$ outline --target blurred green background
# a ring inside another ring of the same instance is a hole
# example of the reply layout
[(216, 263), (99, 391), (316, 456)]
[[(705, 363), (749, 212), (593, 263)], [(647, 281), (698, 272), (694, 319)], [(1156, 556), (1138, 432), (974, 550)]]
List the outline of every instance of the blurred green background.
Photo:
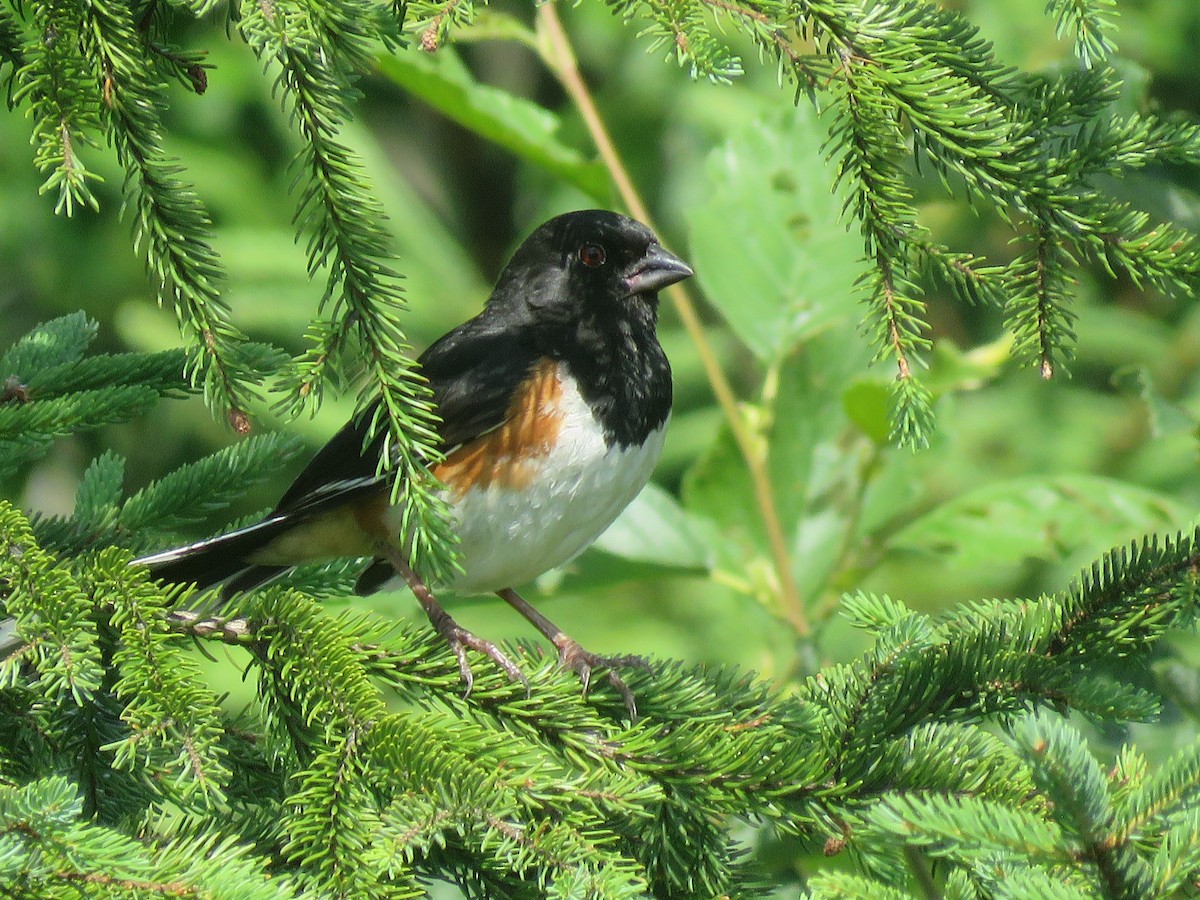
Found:
[[(928, 382), (937, 392), (938, 430), (931, 449), (916, 453), (887, 446), (886, 395), (891, 366), (871, 367), (854, 280), (862, 270), (860, 239), (840, 221), (822, 118), (806, 100), (797, 108), (750, 46), (742, 48), (748, 74), (731, 86), (695, 83), (598, 3), (561, 10), (598, 104), (670, 247), (694, 263), (707, 329), (766, 453), (803, 610), (816, 639), (800, 641), (783, 606), (749, 484), (693, 347), (666, 303), (661, 334), (676, 371), (677, 408), (654, 490), (570, 571), (548, 575), (532, 593), (546, 614), (596, 652), (643, 653), (752, 667), (782, 684), (864, 646), (835, 616), (842, 592), (874, 589), (928, 611), (985, 596), (1031, 596), (1062, 588), (1076, 571), (1112, 545), (1190, 526), (1198, 508), (1196, 417), (1200, 412), (1200, 307), (1084, 271), (1076, 290), (1078, 353), (1069, 375), (1047, 383), (1010, 361), (1001, 310), (965, 307), (929, 288), (935, 343)], [(558, 211), (597, 205), (580, 187), (606, 184), (578, 115), (535, 52), (520, 41), (494, 39), (506, 17), (532, 23), (532, 5), (503, 2), (435, 57), (408, 50), (364, 81), (358, 120), (342, 136), (358, 151), (387, 210), (411, 307), (405, 324), (418, 350), (479, 308), (507, 255), (529, 230)], [(179, 40), (209, 51), (209, 90), (202, 96), (172, 87), (168, 142), (212, 212), (235, 319), (252, 337), (296, 351), (322, 290), (305, 275), (304, 249), (293, 232), (290, 162), (298, 145), (257, 61), (217, 27), (188, 26)], [(160, 310), (120, 212), (120, 173), (108, 151), (91, 150), (87, 163), (103, 175), (100, 213), (57, 219), (50, 196), (39, 196), (27, 119), (11, 113), (0, 127), (0, 347), (42, 320), (81, 308), (101, 322), (101, 349), (155, 349), (180, 343), (172, 312)], [(165, 403), (148, 419), (61, 441), (43, 463), (0, 490), (34, 511), (68, 512), (82, 468), (107, 447), (128, 457), (129, 491), (237, 438), (195, 398)], [(1120, 3), (1119, 59), (1127, 106), (1200, 115), (1200, 4), (1166, 0)], [(967, 15), (1013, 66), (1037, 72), (1076, 64), (1037, 0), (979, 0), (944, 4)], [(1001, 262), (1015, 254), (1010, 230), (930, 180), (918, 183), (923, 221), (947, 245)], [(1196, 226), (1200, 171), (1155, 169), (1110, 187), (1156, 214)], [(460, 622), (492, 638), (531, 638), (530, 630), (497, 600), (456, 603)], [(260, 408), (257, 428), (297, 430), (315, 449), (353, 410), (350, 397), (328, 402), (315, 419), (281, 422)], [(227, 515), (226, 521), (268, 507), (301, 464), (297, 462)], [(381, 595), (366, 601), (388, 616), (420, 616), (408, 595)], [(478, 134), (493, 120), (509, 123), (520, 147), (502, 146)]]

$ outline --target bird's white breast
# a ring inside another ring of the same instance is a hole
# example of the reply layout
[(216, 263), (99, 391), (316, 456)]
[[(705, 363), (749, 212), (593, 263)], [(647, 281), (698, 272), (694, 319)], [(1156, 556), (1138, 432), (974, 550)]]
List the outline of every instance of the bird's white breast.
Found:
[(545, 453), (527, 461), (529, 476), (524, 487), (491, 484), (473, 487), (452, 499), (463, 572), (447, 586), (460, 593), (486, 593), (524, 584), (547, 570), (563, 565), (591, 544), (646, 485), (663, 445), (666, 423), (650, 434), (641, 446), (607, 446), (600, 426), (573, 379), (562, 372), (557, 412), (560, 422), (557, 440)]

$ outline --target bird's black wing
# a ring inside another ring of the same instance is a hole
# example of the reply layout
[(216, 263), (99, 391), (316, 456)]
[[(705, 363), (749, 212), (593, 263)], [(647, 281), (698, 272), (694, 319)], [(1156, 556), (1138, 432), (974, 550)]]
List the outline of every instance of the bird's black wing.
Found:
[(528, 343), (517, 338), (512, 331), (478, 326), (469, 332), (464, 328), (455, 330), (429, 348), (420, 360), (422, 372), (428, 379), (433, 392), (436, 411), (441, 421), (438, 428), (441, 439), (439, 450), (447, 452), (502, 425), (509, 413), (512, 397), (538, 361), (538, 355)]
[[(465, 341), (460, 330), (456, 330), (429, 348), (420, 360), (432, 388), (437, 409), (442, 421), (439, 427), (440, 451), (447, 452), (501, 426), (509, 413), (512, 396), (537, 362), (538, 356), (528, 345), (501, 331), (475, 333)], [(360, 573), (354, 590), (358, 595), (368, 595), (381, 588), (395, 576), (394, 568), (386, 560), (377, 560)]]
[[(535, 352), (508, 329), (494, 327), (482, 316), (464, 323), (431, 346), (419, 359), (422, 374), (428, 379), (439, 419), (440, 450), (446, 452), (502, 425), (508, 412), (511, 396), (538, 360)], [(307, 512), (311, 508), (327, 509), (377, 489), (386, 482), (376, 475), (383, 439), (381, 434), (364, 450), (364, 439), (378, 402), (346, 424), (313, 458), (280, 499), (274, 513)]]
[(383, 436), (379, 436), (364, 450), (364, 440), (378, 400), (362, 414), (352, 419), (323, 446), (300, 473), (280, 499), (273, 514), (296, 512), (318, 505), (325, 506), (325, 501), (332, 501), (332, 505), (339, 505), (357, 495), (377, 489), (382, 482), (376, 473)]

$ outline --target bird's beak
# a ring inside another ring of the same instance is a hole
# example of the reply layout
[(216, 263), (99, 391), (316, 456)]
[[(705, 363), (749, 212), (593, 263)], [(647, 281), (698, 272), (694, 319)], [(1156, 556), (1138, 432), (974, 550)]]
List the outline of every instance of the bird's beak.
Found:
[(694, 275), (693, 269), (676, 256), (666, 251), (656, 243), (652, 243), (643, 257), (632, 265), (623, 275), (629, 295), (655, 293), (661, 289)]

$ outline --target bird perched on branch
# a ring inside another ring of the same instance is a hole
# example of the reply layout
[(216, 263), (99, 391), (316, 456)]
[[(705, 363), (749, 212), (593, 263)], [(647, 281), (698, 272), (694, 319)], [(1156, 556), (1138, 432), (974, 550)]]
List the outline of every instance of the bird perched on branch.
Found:
[[(601, 667), (636, 719), (634, 697), (615, 669), (635, 662), (633, 657), (602, 657), (588, 652), (525, 601), (513, 588), (569, 561), (591, 544), (644, 487), (659, 456), (672, 403), (671, 367), (656, 337), (658, 290), (694, 274), (682, 260), (663, 249), (647, 226), (612, 212), (589, 209), (555, 217), (534, 231), (505, 266), (483, 311), (434, 343), (419, 359), (439, 415), (442, 458), (430, 467), (445, 488), (460, 546), (461, 572), (444, 586), (462, 594), (498, 593), (556, 646), (561, 664), (579, 673), (586, 691), (592, 670)], [(514, 679), (525, 680), (519, 669), (494, 645), (459, 626), (410, 566), (399, 541), (403, 510), (390, 502), (390, 475), (378, 475), (382, 437), (364, 448), (368, 415), (347, 424), (320, 450), (263, 521), (219, 537), (142, 558), (156, 579), (205, 587), (221, 584), (226, 593), (252, 589), (293, 566), (341, 556), (374, 557), (358, 579), (356, 592), (367, 594), (398, 578), (409, 585), (434, 626), (454, 651), (469, 692), (472, 677), (465, 650), (483, 652)]]

